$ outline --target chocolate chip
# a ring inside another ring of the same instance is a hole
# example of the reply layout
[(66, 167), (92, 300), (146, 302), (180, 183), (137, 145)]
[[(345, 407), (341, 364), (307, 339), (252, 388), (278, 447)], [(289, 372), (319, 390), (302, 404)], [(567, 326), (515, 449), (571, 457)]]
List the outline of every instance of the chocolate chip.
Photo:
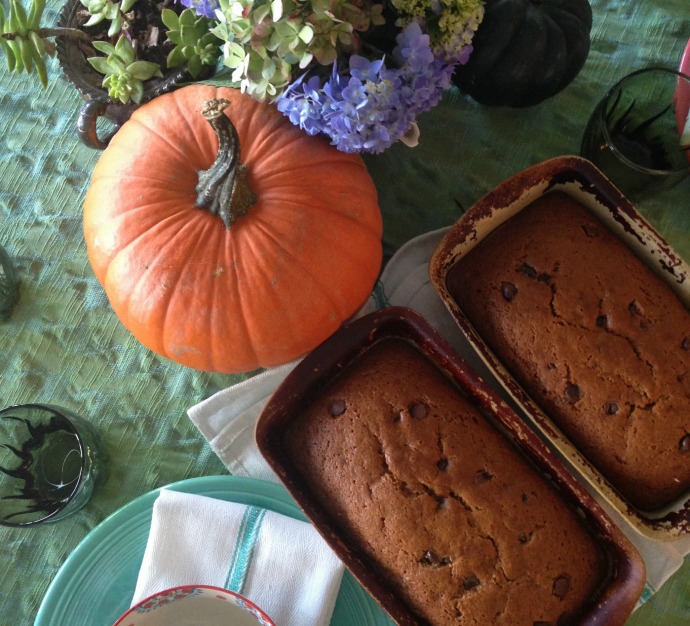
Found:
[(478, 471), (475, 475), (475, 484), (479, 485), (488, 482), (492, 480), (494, 476), (488, 471), (482, 469)]
[(690, 337), (685, 337), (681, 342), (680, 346), (681, 348), (682, 349), (686, 351), (690, 351)]
[(448, 499), (440, 496), (436, 498), (437, 502), (437, 509), (445, 509), (449, 507)]
[(405, 497), (414, 498), (417, 496), (417, 493), (410, 487), (406, 484), (402, 484), (400, 488)]
[(345, 412), (346, 408), (346, 404), (344, 400), (340, 399), (336, 399), (330, 402), (329, 409), (329, 414), (333, 417), (337, 417), (341, 415)]
[(532, 536), (525, 533), (521, 533), (518, 535), (518, 539), (521, 544), (525, 544), (529, 542), (531, 540)]
[(679, 448), (680, 452), (684, 454), (690, 452), (690, 433), (686, 433), (680, 440), (679, 444)]
[(568, 592), (570, 588), (570, 580), (568, 576), (562, 575), (564, 576), (560, 576), (554, 580), (552, 588), (552, 594), (559, 598), (559, 599), (563, 599)]
[(556, 622), (556, 626), (570, 626), (574, 623), (572, 615), (568, 612), (563, 612), (559, 617)]
[(537, 270), (533, 267), (527, 263), (523, 263), (517, 271), (531, 278), (536, 278), (538, 274)]
[(422, 565), (431, 566), (439, 564), (440, 560), (436, 554), (432, 550), (428, 550), (421, 556), (420, 562)]
[(446, 458), (441, 458), (437, 463), (437, 468), (441, 471), (446, 471), (449, 467), (449, 460)]
[(599, 230), (595, 224), (589, 223), (582, 224), (582, 228), (586, 235), (591, 238), (595, 237), (599, 235)]
[(408, 407), (409, 411), (412, 418), (418, 420), (424, 419), (428, 414), (429, 408), (426, 404), (422, 403), (413, 403)]
[(463, 580), (462, 585), (465, 590), (470, 590), (475, 588), (480, 585), (480, 581), (475, 574), (471, 574)]
[(436, 567), (443, 566), (448, 566), (453, 562), (449, 556), (444, 556), (439, 558), (437, 554), (431, 550), (427, 550), (422, 556), (419, 562), (423, 565)]
[(608, 401), (605, 405), (605, 412), (609, 415), (614, 415), (618, 412), (620, 408), (617, 402), (613, 401)]
[(516, 286), (509, 282), (501, 282), (501, 292), (504, 299), (509, 302), (513, 300), (516, 295), (518, 290)]
[(549, 364), (548, 362), (547, 369), (549, 370), (553, 370), (557, 368), (556, 364), (552, 362), (550, 362)]
[(596, 325), (601, 328), (608, 329), (609, 327), (609, 319), (607, 315), (599, 315), (596, 319)]
[(629, 303), (628, 308), (629, 313), (633, 316), (639, 316), (643, 314), (643, 309), (639, 302), (635, 300)]
[(573, 383), (569, 383), (565, 390), (565, 396), (568, 401), (572, 404), (577, 403), (580, 399), (580, 390), (579, 386)]

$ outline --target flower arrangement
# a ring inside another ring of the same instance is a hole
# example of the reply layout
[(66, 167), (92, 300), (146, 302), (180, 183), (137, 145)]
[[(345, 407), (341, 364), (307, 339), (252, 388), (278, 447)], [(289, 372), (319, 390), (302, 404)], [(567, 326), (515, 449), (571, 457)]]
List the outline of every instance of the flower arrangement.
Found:
[[(439, 103), (457, 64), (464, 64), (472, 53), (472, 39), (484, 16), (483, 0), (236, 0), (181, 0), (182, 5), (163, 0), (160, 15), (169, 51), (164, 64), (168, 69), (186, 63), (193, 77), (199, 77), (203, 66), (221, 66), (211, 82), (239, 87), (256, 99), (273, 103), (291, 122), (310, 134), (326, 134), (340, 151), (380, 153), (415, 130), (416, 117)], [(140, 102), (145, 81), (161, 75), (161, 64), (139, 58), (145, 45), (130, 32), (133, 12), (142, 0), (80, 0), (87, 14), (84, 30), (100, 26), (103, 34), (91, 43), (96, 53), (88, 62), (104, 76), (103, 83), (113, 101)], [(33, 0), (29, 11), (24, 11), (19, 0), (10, 0), (10, 11), (0, 11), (0, 48), (7, 53), (9, 69), (29, 70), (31, 65), (42, 69), (41, 80), (46, 83), (41, 56), (52, 50), (45, 38), (59, 33), (38, 26), (44, 0)]]
[(310, 134), (326, 133), (337, 148), (346, 152), (381, 152), (410, 132), (417, 116), (438, 104), (451, 79), (455, 66), (466, 62), (472, 50), (471, 41), (483, 17), (483, 2), (479, 0), (392, 0), (387, 4), (364, 0), (182, 0), (201, 14), (215, 16), (219, 23), (211, 30), (223, 43), (223, 64), (232, 70), (232, 81), (257, 98), (272, 101), (292, 122)]

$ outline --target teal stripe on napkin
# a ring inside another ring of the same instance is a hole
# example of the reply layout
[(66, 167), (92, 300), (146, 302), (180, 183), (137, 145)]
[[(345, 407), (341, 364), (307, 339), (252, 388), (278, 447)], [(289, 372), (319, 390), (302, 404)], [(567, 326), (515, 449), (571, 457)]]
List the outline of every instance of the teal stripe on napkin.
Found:
[(265, 513), (264, 509), (252, 506), (247, 506), (243, 516), (235, 543), (227, 577), (224, 587), (242, 595), (245, 584), (246, 578), (251, 562), (256, 542)]
[(652, 585), (647, 581), (640, 597), (638, 600), (636, 607), (640, 606), (650, 599), (656, 591)]
[(382, 309), (386, 307), (390, 304), (387, 296), (385, 292), (384, 285), (379, 281), (377, 281), (372, 292), (372, 297), (375, 303), (376, 309)]

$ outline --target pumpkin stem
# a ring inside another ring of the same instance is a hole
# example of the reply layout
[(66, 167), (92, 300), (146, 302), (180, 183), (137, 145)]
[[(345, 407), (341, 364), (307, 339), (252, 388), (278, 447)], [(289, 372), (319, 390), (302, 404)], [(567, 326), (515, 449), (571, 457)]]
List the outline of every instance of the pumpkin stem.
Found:
[(219, 140), (218, 153), (216, 159), (209, 169), (200, 171), (198, 177), (196, 206), (208, 210), (215, 215), (219, 215), (228, 229), (240, 217), (246, 214), (258, 199), (249, 184), (247, 166), (240, 163), (240, 144), (236, 129), (224, 111), (231, 102), (225, 98), (206, 100), (202, 113), (214, 130)]

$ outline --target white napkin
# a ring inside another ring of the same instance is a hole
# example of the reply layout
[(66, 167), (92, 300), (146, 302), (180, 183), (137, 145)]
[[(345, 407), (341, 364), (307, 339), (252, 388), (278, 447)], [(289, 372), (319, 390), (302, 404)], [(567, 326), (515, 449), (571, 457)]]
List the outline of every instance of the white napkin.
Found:
[[(189, 416), (209, 442), (211, 447), (232, 473), (277, 479), (260, 454), (254, 441), (253, 430), (256, 419), (270, 395), (296, 363), (269, 371), (224, 390), (188, 410)], [(388, 305), (407, 306), (422, 314), (435, 328), (476, 370), (479, 374), (498, 391), (501, 387), (462, 335), (431, 284), (428, 275), (429, 258), (447, 229), (441, 229), (420, 236), (405, 244), (389, 261), (369, 300), (360, 312), (360, 316)], [(595, 493), (597, 500), (637, 548), (647, 566), (647, 583), (638, 606), (648, 600), (682, 564), (685, 555), (690, 554), (690, 536), (667, 543), (642, 536), (616, 511)], [(500, 393), (507, 400), (506, 393)]]
[(327, 626), (330, 622), (343, 572), (343, 565), (311, 525), (262, 508), (164, 489), (154, 503), (151, 529), (132, 604), (165, 589), (186, 584), (205, 584), (229, 589), (243, 595), (255, 603), (279, 626)]

